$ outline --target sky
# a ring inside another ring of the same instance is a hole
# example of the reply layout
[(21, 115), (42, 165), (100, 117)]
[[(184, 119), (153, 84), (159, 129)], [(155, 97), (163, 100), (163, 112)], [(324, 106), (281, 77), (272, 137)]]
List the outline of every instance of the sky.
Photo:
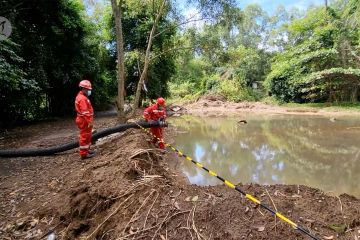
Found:
[[(296, 7), (300, 10), (306, 10), (309, 6), (314, 5), (322, 5), (324, 4), (324, 0), (236, 0), (240, 8), (244, 9), (247, 5), (252, 4), (259, 4), (262, 8), (263, 9), (268, 12), (269, 15), (272, 15), (275, 11), (279, 5), (283, 5), (287, 10), (291, 9), (292, 7)], [(177, 0), (177, 3), (178, 1), (180, 7), (184, 9), (185, 4), (187, 0)], [(186, 9), (183, 11), (187, 12)]]
[(278, 5), (283, 5), (287, 10), (293, 8), (291, 7), (296, 7), (300, 9), (301, 10), (306, 10), (309, 6), (314, 5), (322, 5), (324, 4), (324, 0), (237, 0), (237, 3), (238, 1), (240, 7), (243, 8), (250, 4), (254, 4), (254, 3), (258, 4), (266, 11), (270, 14), (274, 13)]
[[(309, 6), (314, 5), (324, 5), (325, 0), (236, 0), (240, 8), (244, 9), (247, 5), (252, 4), (259, 4), (262, 8), (263, 9), (268, 12), (269, 15), (272, 15), (275, 11), (279, 5), (283, 5), (287, 10), (291, 9), (292, 7), (296, 7), (300, 10), (306, 10)], [(189, 15), (188, 11), (189, 12), (192, 13), (197, 11), (194, 9), (184, 9), (184, 8), (186, 4), (186, 0), (176, 0), (177, 4), (178, 3), (180, 8), (182, 8), (185, 13), (185, 15)], [(84, 0), (86, 6), (88, 2), (105, 2), (109, 4), (110, 1), (106, 0)], [(88, 7), (86, 11), (91, 11)]]
[[(311, 6), (317, 6), (325, 4), (325, 0), (236, 0), (238, 6), (242, 9), (251, 4), (257, 4), (271, 16), (274, 14), (278, 6), (280, 5), (284, 6), (287, 11), (293, 8), (298, 8), (301, 12), (305, 12)], [(190, 16), (198, 16), (198, 10), (191, 6), (186, 5), (187, 0), (176, 0), (179, 8), (187, 18), (193, 18)], [(187, 24), (190, 26), (195, 26), (200, 28), (204, 25), (203, 20), (198, 22), (194, 22)], [(331, 0), (327, 1), (331, 3)]]

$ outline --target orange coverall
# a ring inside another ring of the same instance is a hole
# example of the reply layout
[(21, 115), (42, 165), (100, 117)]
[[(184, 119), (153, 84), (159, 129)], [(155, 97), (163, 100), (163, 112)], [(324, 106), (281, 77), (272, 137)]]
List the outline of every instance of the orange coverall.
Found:
[(80, 130), (79, 140), (80, 150), (80, 155), (82, 156), (86, 156), (88, 155), (91, 143), (91, 137), (93, 121), (93, 108), (90, 101), (86, 95), (81, 91), (80, 91), (77, 96), (75, 100), (75, 108), (77, 113), (76, 122), (77, 125)]
[[(152, 121), (165, 120), (166, 116), (166, 112), (165, 107), (161, 110), (158, 109), (158, 105), (157, 104), (153, 104), (144, 110), (144, 116), (145, 120), (149, 122)], [(159, 148), (164, 149), (165, 147), (163, 140), (163, 129), (160, 127), (152, 127), (154, 128), (150, 128), (150, 130), (154, 136), (153, 141), (154, 144), (158, 142), (158, 138), (160, 139), (159, 146)]]

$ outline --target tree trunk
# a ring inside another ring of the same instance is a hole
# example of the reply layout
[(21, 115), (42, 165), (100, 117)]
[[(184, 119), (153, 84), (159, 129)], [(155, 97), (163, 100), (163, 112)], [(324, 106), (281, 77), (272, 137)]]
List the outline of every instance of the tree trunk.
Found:
[(147, 49), (146, 49), (144, 65), (140, 78), (138, 83), (134, 102), (132, 115), (134, 116), (137, 108), (138, 108), (140, 99), (141, 89), (148, 71), (150, 60), (150, 55), (153, 38), (155, 33), (156, 27), (162, 15), (166, 0), (163, 0), (160, 8), (152, 27), (148, 41)]
[(354, 86), (351, 91), (350, 98), (350, 102), (355, 103), (358, 101), (358, 86)]
[(118, 91), (118, 95), (116, 103), (118, 112), (118, 121), (121, 122), (125, 122), (124, 107), (124, 96), (125, 74), (124, 55), (124, 51), (123, 44), (124, 46), (122, 27), (122, 12), (121, 8), (122, 0), (118, 3), (117, 4), (117, 0), (111, 0), (112, 8), (115, 21), (116, 36), (117, 50), (117, 69)]
[(340, 52), (342, 63), (342, 67), (345, 68), (346, 68), (346, 49), (345, 51), (344, 43), (342, 42), (340, 42)]

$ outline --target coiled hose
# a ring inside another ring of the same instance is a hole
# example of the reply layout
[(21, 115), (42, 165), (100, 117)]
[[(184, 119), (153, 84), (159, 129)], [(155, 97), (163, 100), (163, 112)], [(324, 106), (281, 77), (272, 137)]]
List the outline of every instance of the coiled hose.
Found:
[[(25, 149), (18, 149), (0, 150), (0, 157), (20, 157), (41, 156), (45, 156), (73, 149), (79, 147), (79, 142), (77, 140), (66, 144), (51, 147), (47, 148)], [(168, 123), (153, 121), (155, 122), (142, 122), (134, 123), (120, 124), (116, 126), (101, 130), (97, 132), (92, 135), (92, 143), (103, 137), (119, 132), (124, 131), (130, 128), (141, 128), (137, 125), (139, 125), (145, 128), (156, 127), (166, 127)]]

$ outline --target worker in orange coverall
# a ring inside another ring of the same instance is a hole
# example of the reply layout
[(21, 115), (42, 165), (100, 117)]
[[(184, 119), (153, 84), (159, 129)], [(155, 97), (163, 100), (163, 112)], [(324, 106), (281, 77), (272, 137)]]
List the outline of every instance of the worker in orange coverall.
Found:
[[(150, 106), (144, 110), (144, 116), (145, 120), (149, 122), (154, 121), (165, 121), (166, 117), (165, 100), (165, 99), (161, 97), (157, 99), (156, 103)], [(149, 129), (154, 136), (153, 141), (154, 144), (158, 143), (159, 148), (164, 149), (165, 147), (163, 140), (163, 129), (160, 127), (153, 127)], [(159, 142), (158, 138), (159, 139), (161, 140)]]
[(76, 123), (80, 131), (79, 140), (79, 148), (81, 159), (85, 159), (93, 157), (95, 155), (95, 151), (90, 150), (92, 130), (93, 126), (93, 116), (94, 112), (90, 101), (88, 97), (91, 95), (92, 86), (89, 80), (82, 80), (79, 84), (80, 90), (76, 97), (75, 102), (75, 107), (77, 114)]

